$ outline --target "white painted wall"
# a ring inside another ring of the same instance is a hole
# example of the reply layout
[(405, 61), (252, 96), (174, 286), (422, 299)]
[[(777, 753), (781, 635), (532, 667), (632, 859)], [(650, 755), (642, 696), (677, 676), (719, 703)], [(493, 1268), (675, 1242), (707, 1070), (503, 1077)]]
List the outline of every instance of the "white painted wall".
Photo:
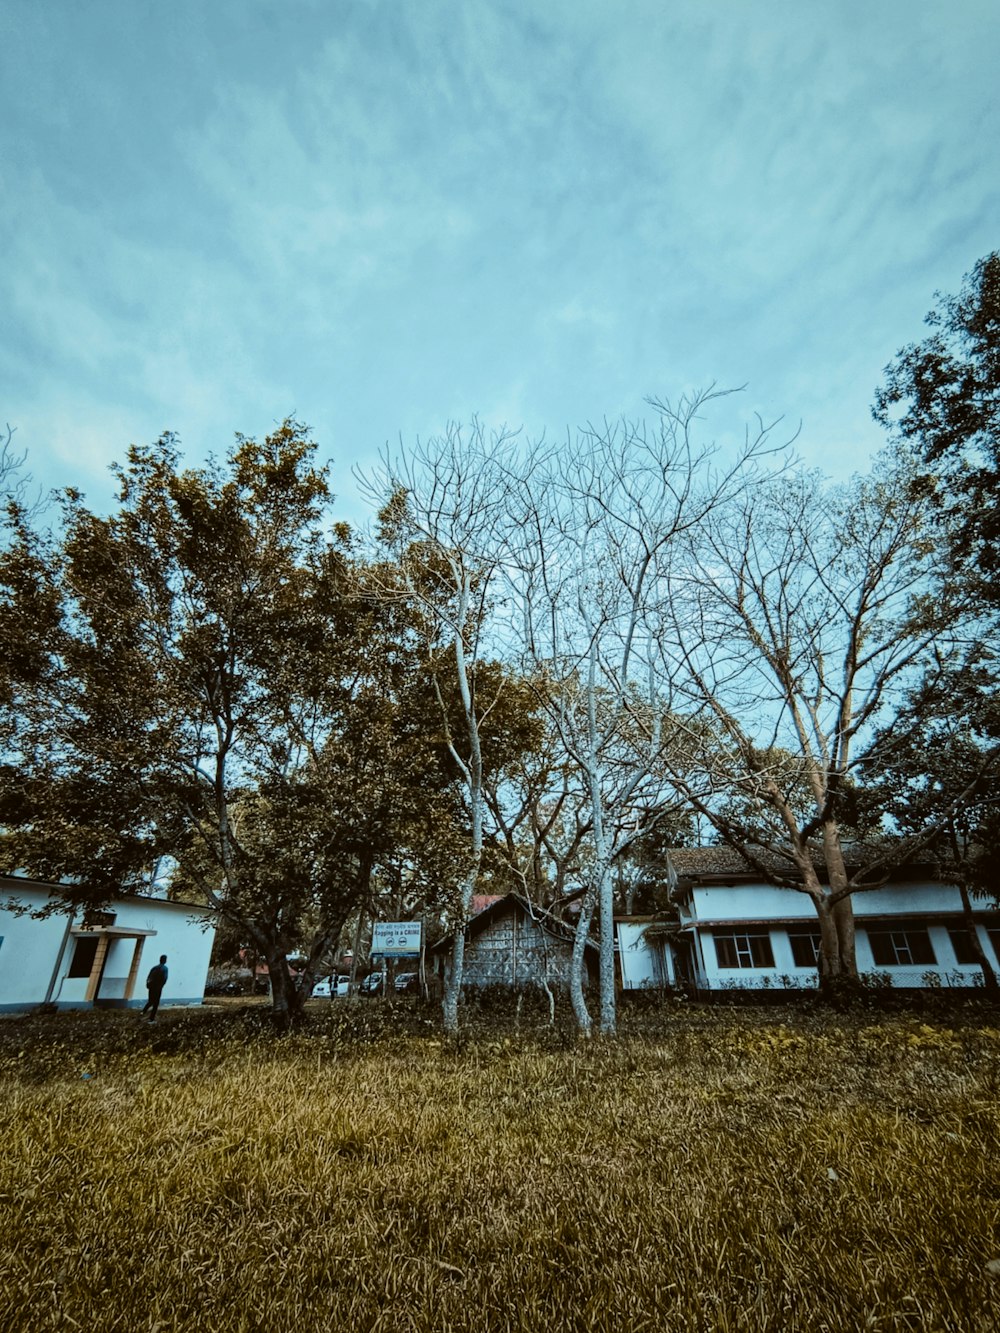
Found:
[(616, 927), (623, 990), (650, 989), (673, 985), (675, 978), (672, 953), (662, 940), (648, 941), (644, 935), (650, 921), (620, 921)]
[[(203, 931), (200, 923), (211, 920), (208, 913), (161, 899), (122, 899), (115, 902), (116, 925), (152, 929), (158, 933), (143, 940), (133, 1003), (145, 1004), (147, 996), (145, 981), (151, 967), (157, 963), (161, 954), (168, 955), (168, 980), (162, 995), (161, 1006), (181, 1004), (200, 1004), (203, 998), (215, 929), (213, 924)], [(126, 977), (131, 957), (131, 942), (125, 940), (122, 947), (122, 961)], [(104, 972), (106, 979), (112, 971), (110, 961)]]
[[(806, 894), (765, 884), (748, 884), (699, 886), (692, 890), (682, 908), (682, 920), (688, 925), (699, 988), (707, 990), (808, 988), (817, 985), (816, 969), (795, 966), (789, 939), (789, 923), (818, 930), (816, 912)], [(929, 975), (943, 986), (977, 986), (982, 980), (978, 965), (958, 964), (947, 926), (926, 921), (927, 914), (961, 912), (961, 896), (957, 886), (926, 881), (915, 881), (855, 894), (858, 969), (860, 973), (887, 972), (894, 986), (905, 988), (927, 986)], [(927, 925), (937, 962), (933, 965), (876, 966), (865, 928), (865, 921), (874, 917), (899, 917), (901, 927)], [(738, 929), (741, 923), (765, 923), (747, 928), (768, 930), (775, 966), (767, 968), (719, 968), (711, 926), (698, 927), (700, 923), (720, 923)], [(655, 951), (643, 940), (641, 925), (622, 922), (618, 925), (624, 987), (648, 984), (656, 969)], [(981, 925), (976, 930), (988, 960), (1000, 969), (1000, 962), (985, 930)]]
[[(11, 896), (33, 909), (48, 902), (47, 891), (12, 879), (0, 880), (0, 1008), (30, 1008), (45, 1001), (52, 978), (56, 977), (51, 999), (61, 1006), (84, 1005), (88, 978), (68, 978), (74, 944), (72, 937), (66, 944), (68, 918), (63, 914), (42, 920), (16, 915), (2, 906)], [(118, 898), (109, 905), (118, 927), (145, 929), (157, 932), (143, 940), (135, 989), (130, 1003), (141, 1007), (146, 1000), (145, 978), (162, 953), (168, 956), (169, 975), (160, 1005), (202, 1004), (214, 934), (214, 924), (206, 911), (163, 899)], [(98, 997), (106, 1001), (122, 998), (135, 947), (135, 939), (111, 940)], [(78, 925), (83, 917), (77, 912), (73, 923)]]
[[(747, 883), (738, 885), (700, 886), (692, 890), (682, 912), (686, 919), (694, 921), (723, 920), (756, 920), (800, 918), (811, 922), (817, 919), (811, 900), (805, 893), (761, 883)], [(929, 911), (961, 912), (961, 898), (958, 886), (925, 882), (887, 885), (878, 889), (856, 893), (853, 899), (856, 920), (867, 916), (899, 913), (914, 914)]]
[(816, 913), (811, 901), (805, 894), (765, 884), (742, 884), (730, 886), (700, 886), (692, 889), (684, 914), (685, 918), (694, 921), (718, 920), (781, 919), (800, 916), (809, 920), (816, 920)]
[(0, 1010), (29, 1007), (43, 1002), (57, 963), (59, 952), (67, 933), (68, 919), (65, 915), (57, 915), (41, 920), (34, 920), (28, 915), (17, 915), (5, 907), (9, 898), (16, 896), (19, 902), (32, 909), (39, 909), (49, 900), (46, 892), (26, 891), (13, 880), (0, 880)]
[(911, 883), (888, 885), (879, 889), (857, 893), (853, 896), (855, 919), (862, 920), (866, 917), (876, 915), (902, 914), (917, 915), (923, 912), (945, 911), (959, 913), (962, 909), (960, 889), (955, 885), (915, 882)]

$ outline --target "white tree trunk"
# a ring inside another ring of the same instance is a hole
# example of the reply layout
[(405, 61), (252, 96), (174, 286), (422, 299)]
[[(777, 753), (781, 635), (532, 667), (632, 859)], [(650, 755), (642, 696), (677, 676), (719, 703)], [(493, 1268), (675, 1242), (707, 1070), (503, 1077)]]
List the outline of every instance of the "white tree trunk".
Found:
[(569, 989), (571, 1005), (581, 1035), (588, 1037), (592, 1034), (593, 1021), (586, 1004), (583, 987), (586, 958), (586, 946), (589, 936), (595, 900), (594, 889), (590, 888), (584, 896), (574, 938), (569, 980)]

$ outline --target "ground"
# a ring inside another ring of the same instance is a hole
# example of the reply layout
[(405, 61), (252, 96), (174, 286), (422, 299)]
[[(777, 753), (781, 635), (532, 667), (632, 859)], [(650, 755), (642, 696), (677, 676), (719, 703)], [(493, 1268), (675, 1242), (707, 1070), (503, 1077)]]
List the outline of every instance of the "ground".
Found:
[(1000, 1323), (1000, 1150), (1000, 1016), (980, 1002), (939, 1013), (638, 1006), (625, 1011), (619, 1041), (582, 1043), (532, 1009), (471, 1010), (460, 1042), (442, 1040), (435, 1013), (415, 1002), (316, 1001), (304, 1030), (276, 1038), (263, 1008), (231, 1001), (198, 1011), (167, 1011), (152, 1030), (127, 1013), (45, 1015), (0, 1021), (0, 1328), (126, 1330), (130, 1333), (274, 1329), (497, 1330), (994, 1330)]

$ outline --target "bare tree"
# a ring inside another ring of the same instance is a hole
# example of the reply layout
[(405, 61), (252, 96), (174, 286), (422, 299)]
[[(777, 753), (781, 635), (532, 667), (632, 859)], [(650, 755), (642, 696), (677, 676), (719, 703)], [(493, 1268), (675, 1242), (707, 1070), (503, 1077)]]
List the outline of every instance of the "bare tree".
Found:
[(600, 936), (600, 1031), (607, 1036), (616, 1031), (614, 956), (614, 863), (671, 802), (671, 777), (663, 756), (678, 740), (671, 716), (671, 690), (659, 671), (659, 636), (668, 613), (669, 569), (678, 542), (723, 503), (744, 492), (769, 448), (770, 428), (760, 423), (726, 465), (713, 447), (695, 443), (699, 415), (720, 395), (711, 389), (675, 406), (656, 401), (654, 425), (621, 422), (587, 430), (553, 457), (545, 485), (524, 494), (512, 543), (517, 550), (515, 586), (522, 617), (526, 651), (533, 673), (548, 680), (544, 698), (565, 751), (576, 768), (587, 798), (592, 856), (590, 888), (580, 912), (571, 998), (580, 1030), (589, 1035), (593, 1023), (583, 994), (581, 972), (586, 936), (596, 909)]
[[(581, 881), (586, 882), (589, 872), (591, 824), (587, 794), (581, 787), (576, 767), (563, 751), (558, 730), (549, 715), (537, 749), (524, 755), (504, 776), (503, 782), (486, 782), (485, 799), (495, 829), (495, 850), (508, 874), (532, 908), (555, 912), (564, 921), (563, 913), (581, 907)], [(539, 936), (542, 951), (543, 975), (541, 983), (549, 1002), (550, 1022), (554, 1022), (555, 996), (551, 982), (555, 963), (544, 929)], [(574, 980), (580, 976), (582, 958), (571, 970)], [(585, 938), (578, 943), (582, 954)]]
[[(497, 697), (482, 697), (476, 686), (476, 665), (497, 647), (492, 616), (493, 600), (498, 596), (512, 505), (522, 486), (530, 486), (537, 457), (519, 448), (516, 435), (509, 431), (489, 432), (477, 420), (467, 429), (452, 424), (443, 436), (383, 455), (381, 466), (371, 474), (359, 474), (361, 489), (380, 506), (380, 540), (391, 549), (405, 591), (423, 610), (427, 631), (427, 654), (436, 667), (446, 659), (460, 702), (460, 730), (455, 729), (446, 692), (437, 689), (442, 735), (464, 786), (470, 829), (468, 855), (461, 881), (452, 965), (445, 989), (443, 1011), (445, 1032), (456, 1032), (464, 963), (464, 935), (482, 859), (485, 813), (482, 729)], [(386, 580), (384, 595), (394, 595), (392, 584)]]
[(42, 500), (41, 491), (29, 502), (28, 493), (32, 486), (32, 475), (23, 470), (27, 459), (27, 450), (17, 454), (13, 446), (14, 428), (7, 424), (0, 430), (0, 508), (14, 503), (26, 514), (32, 514), (41, 507)]
[(672, 775), (700, 815), (767, 880), (806, 892), (819, 914), (821, 984), (856, 976), (852, 893), (883, 884), (892, 865), (914, 854), (926, 836), (847, 847), (866, 820), (853, 779), (858, 764), (877, 765), (878, 728), (888, 726), (920, 673), (944, 671), (979, 654), (983, 625), (976, 626), (960, 587), (949, 583), (925, 491), (906, 458), (881, 464), (871, 477), (836, 487), (809, 473), (784, 476), (711, 510), (686, 534), (688, 550), (671, 575), (670, 628), (660, 639), (661, 669), (687, 719), (697, 763), (685, 773), (672, 769)]
[(577, 771), (562, 749), (559, 734), (550, 715), (542, 716), (538, 747), (524, 754), (502, 774), (490, 775), (485, 782), (484, 797), (494, 827), (496, 852), (522, 895), (547, 909), (559, 910), (561, 904), (576, 900), (587, 856), (587, 839), (590, 832), (589, 803), (580, 786)]

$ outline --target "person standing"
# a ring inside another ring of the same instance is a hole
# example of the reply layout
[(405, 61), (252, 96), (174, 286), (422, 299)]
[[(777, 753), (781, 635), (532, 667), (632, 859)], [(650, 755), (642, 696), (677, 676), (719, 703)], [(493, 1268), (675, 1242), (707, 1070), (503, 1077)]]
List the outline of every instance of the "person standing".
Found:
[(155, 1022), (157, 1012), (163, 988), (168, 977), (167, 956), (161, 955), (158, 964), (151, 969), (148, 975), (146, 984), (148, 993), (148, 1000), (142, 1012), (143, 1017), (149, 1012), (148, 1022)]

